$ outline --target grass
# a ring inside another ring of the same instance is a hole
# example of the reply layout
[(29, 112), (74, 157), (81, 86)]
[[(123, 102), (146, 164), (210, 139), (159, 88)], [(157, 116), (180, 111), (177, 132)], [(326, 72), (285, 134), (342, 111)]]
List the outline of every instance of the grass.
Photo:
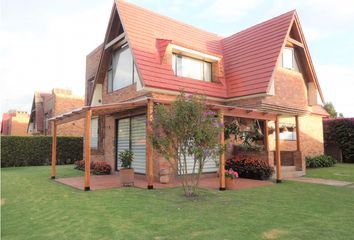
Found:
[(306, 177), (329, 179), (345, 181), (354, 182), (354, 164), (345, 164), (341, 163), (343, 164), (337, 164), (332, 167), (322, 168), (314, 168), (312, 169), (310, 168), (306, 170)]
[[(321, 239), (354, 239), (353, 221), (354, 217), (354, 189), (285, 181), (281, 184), (256, 188), (221, 192), (212, 190), (202, 190), (202, 197), (196, 201), (187, 200), (182, 196), (180, 188), (148, 191), (144, 189), (128, 188), (83, 192), (50, 180), (50, 167), (27, 167), (2, 169), (2, 204), (1, 223), (3, 240), (30, 239), (160, 239), (282, 239), (292, 240)], [(83, 174), (69, 166), (58, 166), (58, 176), (70, 176)]]

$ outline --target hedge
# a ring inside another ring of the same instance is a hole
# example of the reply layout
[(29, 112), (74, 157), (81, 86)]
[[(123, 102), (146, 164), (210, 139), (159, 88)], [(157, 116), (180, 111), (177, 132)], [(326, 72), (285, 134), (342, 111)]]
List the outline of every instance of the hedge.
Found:
[[(46, 165), (51, 165), (51, 158), (52, 136), (29, 136), (25, 137), (19, 136), (1, 136), (1, 167), (33, 166)], [(57, 137), (57, 164), (73, 164), (77, 160), (83, 159), (83, 141), (82, 137)]]
[(354, 118), (338, 118), (336, 119), (331, 119), (325, 120), (323, 125), (324, 129), (324, 140), (325, 146), (328, 144), (333, 144), (342, 150), (343, 156), (343, 161), (349, 163), (354, 163)]
[(319, 156), (310, 157), (306, 157), (306, 167), (309, 168), (316, 168), (327, 167), (331, 167), (336, 164), (336, 160), (332, 157), (327, 155), (317, 155)]

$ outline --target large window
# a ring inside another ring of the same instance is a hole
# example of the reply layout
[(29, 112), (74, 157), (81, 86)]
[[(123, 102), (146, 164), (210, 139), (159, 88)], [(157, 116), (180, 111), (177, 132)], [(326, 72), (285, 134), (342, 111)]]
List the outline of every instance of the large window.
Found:
[(298, 68), (295, 56), (294, 49), (289, 47), (285, 47), (282, 54), (282, 67), (291, 70), (298, 71)]
[(112, 60), (111, 65), (108, 71), (108, 93), (125, 87), (130, 85), (139, 80), (139, 78), (136, 67), (133, 60), (132, 54), (130, 48), (126, 46), (116, 51), (112, 55)]
[(211, 82), (212, 76), (212, 63), (193, 58), (177, 54), (173, 54), (172, 65), (173, 70), (176, 76), (184, 77)]
[(132, 166), (135, 172), (140, 173), (145, 173), (146, 157), (146, 115), (140, 115), (142, 116), (137, 116), (129, 118), (120, 119), (118, 120), (117, 135), (117, 169), (119, 170), (121, 167), (121, 160), (118, 154), (126, 150), (131, 150), (134, 154), (134, 161), (132, 162)]
[(98, 118), (92, 118), (91, 121), (91, 148), (96, 149), (98, 148)]

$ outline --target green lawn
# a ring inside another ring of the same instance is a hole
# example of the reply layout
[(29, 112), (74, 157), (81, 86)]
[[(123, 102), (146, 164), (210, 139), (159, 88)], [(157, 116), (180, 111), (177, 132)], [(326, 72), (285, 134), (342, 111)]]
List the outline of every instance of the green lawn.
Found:
[(335, 166), (331, 167), (322, 168), (308, 169), (306, 171), (306, 177), (320, 178), (327, 179), (332, 179), (337, 180), (354, 182), (354, 164), (336, 164)]
[[(231, 239), (285, 239), (312, 240), (341, 239), (345, 240), (354, 239), (353, 221), (354, 217), (354, 189), (285, 181), (281, 184), (250, 189), (220, 192), (211, 190), (202, 190), (203, 197), (196, 201), (186, 200), (181, 194), (181, 189), (148, 190), (131, 188), (104, 190), (85, 192), (59, 184), (49, 179), (51, 167), (2, 168), (2, 213), (1, 217), (2, 239), (31, 239), (35, 240), (46, 239)], [(79, 171), (73, 170), (71, 166), (58, 166), (58, 176), (82, 175)]]

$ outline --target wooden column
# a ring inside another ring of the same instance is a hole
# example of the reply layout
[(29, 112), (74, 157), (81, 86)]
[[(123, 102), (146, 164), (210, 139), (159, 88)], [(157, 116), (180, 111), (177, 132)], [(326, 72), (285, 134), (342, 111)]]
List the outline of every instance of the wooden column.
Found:
[(148, 99), (147, 106), (147, 127), (146, 146), (146, 169), (147, 185), (147, 189), (153, 189), (153, 176), (154, 178), (153, 171), (153, 148), (150, 137), (152, 133), (153, 110), (153, 105), (154, 105), (153, 101), (154, 100)]
[(277, 114), (275, 122), (275, 129), (276, 151), (275, 155), (276, 157), (276, 182), (279, 183), (281, 182), (281, 165), (280, 150), (280, 146), (279, 129), (279, 117)]
[[(224, 151), (223, 151), (219, 158), (219, 182), (219, 190), (222, 190), (220, 191), (226, 190), (225, 183), (225, 155)], [(219, 121), (221, 128), (219, 136), (219, 140), (222, 147), (223, 146), (225, 145), (224, 134), (224, 114), (223, 110), (219, 110), (218, 114), (219, 116)]]
[(54, 179), (56, 178), (56, 155), (57, 137), (57, 125), (55, 121), (53, 121), (52, 124), (52, 174), (51, 178)]
[(268, 120), (265, 120), (264, 123), (264, 141), (265, 149), (268, 153), (269, 151), (269, 137), (268, 139), (269, 133), (268, 124)]
[(91, 126), (92, 110), (90, 109), (88, 109), (86, 113), (86, 117), (85, 132), (84, 149), (85, 169), (85, 173), (84, 190), (86, 191), (90, 191), (90, 170), (91, 146)]
[(300, 132), (299, 117), (297, 116), (295, 116), (296, 126), (296, 137), (297, 147), (297, 151), (301, 151), (300, 140)]

